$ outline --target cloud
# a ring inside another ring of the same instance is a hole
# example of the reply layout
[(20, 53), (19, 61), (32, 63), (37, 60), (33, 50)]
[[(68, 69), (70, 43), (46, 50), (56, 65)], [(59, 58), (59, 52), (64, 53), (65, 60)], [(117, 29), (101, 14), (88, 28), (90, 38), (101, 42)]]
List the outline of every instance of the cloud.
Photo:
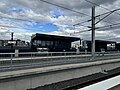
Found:
[[(6, 0), (1, 0), (0, 3), (0, 24), (3, 25), (15, 26), (16, 28), (12, 29), (11, 27), (9, 30), (13, 29), (12, 30), (16, 33), (15, 38), (20, 38), (26, 40), (30, 40), (30, 36), (36, 32), (32, 29), (33, 30), (29, 30), (31, 26), (32, 27), (34, 26), (38, 23), (52, 23), (58, 27), (59, 29), (55, 31), (51, 32), (46, 31), (46, 29), (44, 33), (47, 33), (61, 35), (66, 35), (64, 36), (70, 35), (67, 33), (73, 33), (74, 35), (75, 36), (80, 37), (84, 39), (90, 39), (91, 37), (90, 32), (86, 32), (82, 33), (74, 34), (74, 32), (77, 32), (90, 29), (82, 26), (91, 26), (91, 22), (83, 23), (77, 28), (73, 28), (73, 25), (77, 23), (78, 23), (91, 19), (91, 7), (94, 5), (84, 0), (45, 0), (50, 2), (61, 6), (66, 7), (73, 10), (87, 14), (88, 16), (80, 14), (67, 10), (51, 5), (40, 1), (41, 0), (10, 0), (12, 1)], [(90, 0), (88, 1), (93, 2), (99, 5), (100, 5), (100, 7), (98, 6), (96, 6), (96, 15), (98, 15), (102, 13), (108, 12), (108, 10), (102, 8), (101, 7), (101, 6), (107, 8), (110, 10), (114, 10), (115, 9), (120, 8), (120, 1), (118, 0)], [(112, 29), (106, 28), (102, 30), (105, 32), (100, 31), (96, 32), (96, 38), (99, 39), (107, 39), (107, 34), (110, 39), (110, 37), (114, 37), (119, 35), (119, 31), (117, 30), (116, 32), (116, 29), (119, 29), (119, 27), (115, 28), (110, 28)], [(113, 13), (103, 21), (102, 21), (95, 27), (105, 26), (103, 25), (108, 25), (111, 23), (117, 23), (118, 23), (120, 18), (119, 19), (120, 15)], [(110, 30), (115, 30), (113, 33), (109, 33), (106, 31), (104, 31), (105, 29)], [(105, 16), (102, 16), (95, 20), (97, 21)], [(10, 35), (4, 36), (9, 39), (9, 36)], [(4, 37), (2, 34), (0, 38)], [(57, 17), (54, 17), (54, 15), (57, 15)], [(119, 11), (117, 11), (115, 12), (120, 13)], [(115, 39), (113, 40), (117, 40), (119, 39)], [(111, 22), (110, 23), (106, 23), (109, 22)], [(105, 21), (106, 21), (108, 22), (104, 22)], [(58, 9), (58, 13), (57, 11)], [(0, 31), (1, 33), (1, 29)]]

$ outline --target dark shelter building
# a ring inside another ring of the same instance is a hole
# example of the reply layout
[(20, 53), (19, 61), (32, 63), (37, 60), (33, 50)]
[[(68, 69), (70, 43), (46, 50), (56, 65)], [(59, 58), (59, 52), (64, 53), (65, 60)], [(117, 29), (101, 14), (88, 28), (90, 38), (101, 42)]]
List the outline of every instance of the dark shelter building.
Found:
[[(107, 51), (115, 51), (116, 49), (116, 42), (112, 41), (108, 41), (100, 40), (95, 40), (95, 50), (96, 52)], [(84, 41), (84, 42), (86, 46), (85, 46), (87, 51), (91, 52), (91, 41)]]
[(31, 45), (32, 49), (36, 49), (36, 50), (40, 48), (47, 48), (49, 52), (50, 51), (70, 51), (71, 46), (71, 42), (77, 41), (81, 39), (80, 38), (72, 37), (61, 36), (51, 35), (41, 34), (35, 33), (37, 34), (32, 35), (31, 40)]
[(120, 51), (120, 43), (117, 43), (116, 46), (117, 51)]

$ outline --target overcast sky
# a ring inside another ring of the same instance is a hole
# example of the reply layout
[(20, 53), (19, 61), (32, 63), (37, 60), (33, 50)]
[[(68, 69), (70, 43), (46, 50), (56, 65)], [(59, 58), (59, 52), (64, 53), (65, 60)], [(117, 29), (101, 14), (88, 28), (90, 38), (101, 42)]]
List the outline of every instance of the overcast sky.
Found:
[[(91, 22), (82, 23), (81, 25), (74, 27), (72, 26), (75, 24), (83, 22), (88, 20), (91, 19), (91, 7), (96, 4), (96, 15), (98, 15), (107, 12), (111, 10), (118, 9), (120, 8), (120, 0), (46, 0), (46, 1), (66, 8), (71, 10), (68, 10), (49, 4), (40, 0), (0, 0), (0, 39), (10, 39), (10, 32), (14, 32), (14, 39), (18, 39), (25, 40), (29, 41), (30, 39), (32, 34), (39, 33), (51, 34), (67, 36), (75, 36), (85, 40), (91, 40), (91, 33), (90, 31), (81, 33), (78, 33), (79, 31), (88, 30), (89, 28), (83, 26), (91, 26)], [(120, 25), (115, 25), (117, 26), (113, 26), (96, 30), (96, 39), (103, 40), (111, 40), (120, 42), (119, 37), (120, 37), (119, 33), (120, 33), (119, 27)], [(96, 25), (96, 27), (100, 27), (113, 24), (119, 23), (120, 17), (120, 10), (118, 10), (110, 15), (110, 16), (106, 18), (102, 21)], [(105, 15), (101, 16), (96, 19), (96, 22), (105, 16)], [(77, 12), (69, 11), (72, 10), (76, 11)], [(95, 3), (93, 4), (89, 3), (91, 2)], [(6, 27), (2, 27), (3, 24)]]

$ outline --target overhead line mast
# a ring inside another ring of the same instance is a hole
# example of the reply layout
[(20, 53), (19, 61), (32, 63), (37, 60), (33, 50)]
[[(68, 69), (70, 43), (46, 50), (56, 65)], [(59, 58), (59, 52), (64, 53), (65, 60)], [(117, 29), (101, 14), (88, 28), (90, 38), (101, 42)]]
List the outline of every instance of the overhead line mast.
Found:
[(91, 44), (92, 48), (91, 47), (92, 51), (91, 49), (92, 53), (92, 60), (94, 60), (95, 56), (95, 6), (93, 6), (92, 9), (92, 24), (91, 22), (92, 26), (92, 40)]

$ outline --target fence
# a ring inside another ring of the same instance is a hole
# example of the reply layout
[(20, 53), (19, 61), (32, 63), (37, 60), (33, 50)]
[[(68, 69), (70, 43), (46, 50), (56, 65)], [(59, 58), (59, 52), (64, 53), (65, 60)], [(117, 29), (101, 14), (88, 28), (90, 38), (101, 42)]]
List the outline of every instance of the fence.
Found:
[[(78, 63), (87, 61), (91, 61), (91, 53), (87, 52), (89, 53), (79, 52), (81, 53), (71, 52), (28, 52), (30, 53), (26, 52), (28, 53), (17, 53), (17, 56), (16, 53), (0, 53), (0, 71), (12, 70), (28, 68), (38, 67), (51, 66), (56, 65), (67, 64)], [(102, 52), (97, 52), (95, 55), (95, 60), (101, 60), (105, 59), (118, 58), (120, 57), (120, 53), (118, 52), (108, 52), (100, 53)]]

